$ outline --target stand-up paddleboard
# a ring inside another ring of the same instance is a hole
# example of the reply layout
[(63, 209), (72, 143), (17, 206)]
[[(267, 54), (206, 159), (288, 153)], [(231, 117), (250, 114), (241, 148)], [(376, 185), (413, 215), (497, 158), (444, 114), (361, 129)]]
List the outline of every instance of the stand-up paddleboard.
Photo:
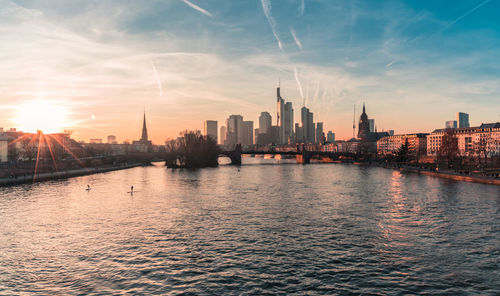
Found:
[(137, 190), (137, 192), (135, 189), (134, 191), (130, 191), (126, 193), (131, 194), (138, 192), (141, 192)]

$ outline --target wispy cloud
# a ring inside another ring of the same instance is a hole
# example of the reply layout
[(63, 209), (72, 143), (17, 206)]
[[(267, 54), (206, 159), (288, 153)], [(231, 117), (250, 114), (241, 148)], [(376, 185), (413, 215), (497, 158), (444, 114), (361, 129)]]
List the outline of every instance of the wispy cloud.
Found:
[(291, 27), (290, 32), (294, 39), (297, 46), (301, 49), (303, 49), (302, 43), (301, 42), (298, 38), (295, 31), (294, 31)]
[(492, 0), (486, 0), (481, 3), (473, 8), (462, 15), (448, 24), (446, 26), (443, 30), (445, 30), (452, 26), (459, 21), (475, 11), (480, 8)]
[(278, 43), (279, 48), (283, 51), (283, 46), (281, 41), (277, 33), (276, 28), (276, 22), (272, 15), (271, 14), (271, 10), (272, 6), (271, 5), (270, 0), (261, 0), (263, 11), (269, 23), (274, 36)]
[(160, 94), (159, 94), (161, 98), (163, 95), (163, 91), (162, 84), (157, 71), (155, 64), (154, 64), (152, 60), (151, 63), (155, 76), (158, 86)]
[(297, 68), (294, 68), (294, 77), (298, 86), (299, 91), (303, 102), (303, 105), (305, 105), (305, 100), (302, 85), (300, 81), (298, 72)]
[(213, 16), (211, 13), (204, 9), (193, 3), (188, 0), (183, 0), (184, 4), (185, 3), (192, 8), (210, 17), (214, 17)]
[(300, 0), (299, 12), (300, 16), (303, 16), (304, 15), (305, 7), (305, 0)]

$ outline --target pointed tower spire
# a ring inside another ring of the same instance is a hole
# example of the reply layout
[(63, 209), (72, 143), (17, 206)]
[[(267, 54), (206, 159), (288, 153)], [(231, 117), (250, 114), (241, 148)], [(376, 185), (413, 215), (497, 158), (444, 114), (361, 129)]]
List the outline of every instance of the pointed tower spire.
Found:
[(146, 124), (146, 120), (145, 109), (144, 111), (143, 124), (142, 133), (141, 142), (146, 143), (148, 142), (148, 137)]
[(365, 113), (365, 102), (363, 102), (363, 113)]

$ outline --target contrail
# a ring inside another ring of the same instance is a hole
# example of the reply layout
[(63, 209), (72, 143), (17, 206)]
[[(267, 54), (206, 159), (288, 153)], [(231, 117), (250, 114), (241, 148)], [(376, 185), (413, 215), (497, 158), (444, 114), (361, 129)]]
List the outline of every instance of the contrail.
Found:
[(160, 93), (160, 97), (164, 96), (163, 95), (163, 93), (161, 81), (158, 74), (157, 70), (152, 60), (151, 63), (155, 76), (158, 86)]
[(445, 30), (453, 25), (462, 19), (470, 14), (484, 5), (491, 1), (492, 0), (486, 0), (470, 10), (464, 14), (448, 24), (443, 30)]
[(294, 68), (294, 76), (296, 81), (298, 85), (299, 90), (301, 97), (303, 100), (303, 104), (305, 105), (304, 97), (301, 83), (300, 82), (298, 75), (298, 71), (297, 68)]
[(302, 0), (301, 1), (299, 8), (299, 13), (302, 17), (304, 15), (305, 7), (305, 2), (306, 1)]
[(188, 0), (183, 0), (184, 4), (185, 3), (192, 8), (210, 17), (214, 17), (213, 16), (211, 13), (204, 9), (196, 5)]
[(297, 44), (297, 45), (301, 50), (303, 49), (302, 45), (300, 41), (296, 35), (295, 31), (294, 31), (291, 27), (290, 32), (294, 39), (296, 44)]
[(279, 48), (283, 51), (283, 47), (280, 39), (276, 31), (276, 23), (274, 19), (271, 14), (271, 4), (269, 0), (261, 0), (263, 11), (269, 23), (274, 36), (278, 43)]

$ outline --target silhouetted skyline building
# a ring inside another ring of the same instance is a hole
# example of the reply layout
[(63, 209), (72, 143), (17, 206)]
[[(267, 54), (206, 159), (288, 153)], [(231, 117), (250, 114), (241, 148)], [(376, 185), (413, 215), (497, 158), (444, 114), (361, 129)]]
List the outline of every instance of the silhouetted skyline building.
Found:
[(218, 134), (217, 136), (218, 130), (218, 122), (214, 120), (206, 120), (204, 123), (204, 135), (206, 136), (210, 136), (217, 144), (218, 138)]
[(225, 145), (233, 146), (237, 144), (241, 144), (242, 131), (243, 125), (243, 117), (240, 115), (230, 115), (226, 122), (227, 131), (227, 135)]
[(328, 131), (327, 136), (327, 142), (333, 143), (334, 141), (335, 143), (335, 133), (331, 132), (333, 131)]
[(281, 97), (280, 90), (280, 86), (278, 86), (277, 91), (277, 125), (280, 129), (279, 134), (279, 144), (288, 144), (291, 139), (293, 139), (293, 126), (294, 122), (293, 111), (293, 107), (291, 102), (287, 102)]
[(242, 131), (241, 137), (241, 141), (240, 143), (245, 146), (253, 145), (253, 131), (254, 133), (253, 125), (253, 121), (243, 121), (242, 124), (242, 128), (241, 133)]
[(318, 122), (316, 123), (315, 136), (315, 143), (320, 143), (324, 142), (324, 135), (323, 128), (323, 124), (322, 122)]
[(224, 145), (226, 141), (227, 131), (227, 130), (226, 126), (221, 126), (220, 129), (220, 139), (219, 143), (220, 145)]
[(261, 113), (259, 117), (259, 133), (262, 134), (269, 133), (272, 125), (272, 117), (269, 112), (261, 112)]

